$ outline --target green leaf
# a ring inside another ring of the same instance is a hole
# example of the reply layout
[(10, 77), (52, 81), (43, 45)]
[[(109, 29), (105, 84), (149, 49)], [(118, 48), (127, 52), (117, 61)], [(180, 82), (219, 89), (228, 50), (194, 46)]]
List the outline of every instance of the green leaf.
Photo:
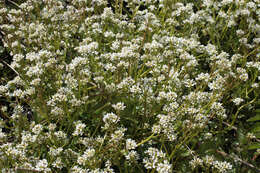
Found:
[(258, 125), (256, 126), (254, 126), (251, 131), (252, 132), (260, 132), (260, 126)]
[(247, 143), (247, 139), (245, 135), (243, 134), (241, 130), (238, 130), (238, 139), (241, 144), (246, 144)]
[(247, 122), (260, 121), (260, 114), (257, 114), (257, 115), (248, 119)]
[(257, 137), (255, 138), (259, 138), (260, 140), (260, 132), (257, 132), (253, 134)]
[(250, 150), (260, 149), (260, 143), (255, 143), (251, 145), (247, 148)]
[(190, 153), (189, 151), (184, 151), (186, 152), (182, 152), (180, 155), (183, 157), (187, 157), (191, 154)]

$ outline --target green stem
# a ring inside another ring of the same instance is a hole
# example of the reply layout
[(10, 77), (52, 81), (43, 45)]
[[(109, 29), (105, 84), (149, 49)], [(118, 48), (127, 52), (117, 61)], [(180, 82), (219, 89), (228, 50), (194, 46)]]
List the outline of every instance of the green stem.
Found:
[(155, 134), (153, 132), (153, 134), (139, 143), (136, 145), (139, 146), (147, 142), (154, 137)]
[(235, 122), (237, 118), (238, 114), (240, 111), (242, 109), (246, 106), (252, 103), (256, 100), (256, 98), (247, 103), (239, 107), (236, 113), (235, 112), (235, 116), (232, 122), (228, 128), (228, 130), (232, 130), (231, 129)]

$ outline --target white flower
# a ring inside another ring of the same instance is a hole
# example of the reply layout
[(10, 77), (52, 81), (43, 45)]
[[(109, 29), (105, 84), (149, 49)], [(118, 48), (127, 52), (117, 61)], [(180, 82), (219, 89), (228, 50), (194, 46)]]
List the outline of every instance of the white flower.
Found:
[(56, 161), (52, 163), (52, 166), (56, 168), (60, 168), (59, 169), (63, 168), (64, 165), (60, 157), (59, 157), (55, 160)]
[(5, 138), (6, 136), (6, 134), (2, 132), (2, 129), (0, 129), (0, 140)]
[(119, 120), (119, 118), (116, 114), (112, 113), (108, 113), (104, 115), (103, 120), (104, 122), (108, 124), (113, 123), (117, 123)]
[(236, 31), (236, 32), (238, 36), (242, 36), (246, 33), (242, 30), (240, 29)]
[(79, 165), (85, 165), (86, 162), (95, 155), (95, 150), (93, 149), (87, 149), (84, 153), (83, 155), (78, 157), (77, 162)]
[(152, 130), (153, 133), (158, 134), (161, 132), (161, 126), (159, 125), (153, 125)]
[(112, 107), (117, 111), (122, 111), (127, 107), (123, 104), (125, 103), (120, 102), (116, 104), (113, 104)]
[(159, 163), (157, 166), (156, 171), (157, 169), (158, 173), (168, 173), (172, 172), (171, 169), (171, 164), (168, 164), (170, 163), (166, 160), (165, 159), (163, 163)]
[(55, 156), (59, 155), (63, 150), (63, 149), (64, 148), (60, 147), (56, 149), (52, 147), (50, 149), (50, 155)]
[(53, 134), (58, 138), (62, 138), (60, 139), (64, 138), (63, 139), (67, 137), (66, 133), (65, 133), (62, 131), (58, 131)]
[(36, 141), (37, 137), (37, 135), (33, 135), (30, 133), (26, 132), (22, 132), (22, 143), (26, 143), (25, 144), (28, 142), (32, 142), (32, 143)]
[(229, 163), (225, 161), (223, 162), (218, 161), (214, 161), (214, 167), (220, 171), (221, 173), (225, 173), (230, 170), (232, 169), (232, 165)]
[(197, 167), (198, 166), (203, 164), (203, 160), (195, 156), (193, 159), (193, 160), (190, 161), (190, 163), (193, 169)]
[(86, 158), (90, 158), (94, 156), (95, 154), (95, 149), (87, 149), (84, 153), (84, 157)]
[(131, 139), (127, 139), (126, 142), (126, 149), (129, 150), (134, 149), (138, 146), (137, 145), (135, 141)]
[(127, 130), (124, 128), (120, 128), (114, 132), (111, 136), (110, 142), (117, 143), (124, 137), (124, 132)]
[(34, 126), (32, 130), (32, 132), (36, 134), (36, 135), (40, 134), (40, 133), (43, 129), (42, 125), (38, 124)]
[(165, 159), (166, 155), (161, 151), (160, 151), (156, 148), (150, 147), (145, 153), (149, 155), (148, 159), (146, 156), (143, 160), (143, 161), (145, 168), (150, 169), (155, 169), (155, 167), (158, 172), (168, 171), (169, 173), (171, 166), (167, 160)]
[(210, 156), (206, 155), (204, 159), (205, 164), (207, 164), (209, 166), (213, 165), (214, 161), (214, 157), (212, 156)]
[(50, 168), (48, 168), (48, 163), (46, 159), (42, 159), (44, 160), (39, 160), (36, 165), (36, 168), (34, 168), (38, 171), (40, 171), (49, 172), (50, 170)]
[(236, 98), (232, 100), (235, 104), (236, 105), (240, 105), (240, 102), (241, 104), (244, 100), (240, 98)]
[(244, 73), (240, 75), (239, 78), (244, 81), (247, 81), (248, 79), (248, 74), (246, 73)]
[(54, 131), (56, 127), (56, 124), (52, 123), (50, 124), (49, 124), (48, 128), (50, 131)]
[(127, 160), (131, 161), (135, 161), (139, 159), (139, 156), (137, 152), (133, 150), (131, 150), (130, 152), (129, 150), (129, 154), (128, 152), (126, 156), (125, 156)]
[(256, 136), (252, 133), (247, 133), (247, 138), (252, 139), (256, 139)]
[(112, 44), (111, 49), (114, 50), (114, 51), (119, 49), (120, 43), (119, 41), (114, 41)]
[(4, 112), (8, 111), (7, 110), (7, 106), (2, 106), (1, 110)]
[(82, 135), (83, 133), (83, 131), (86, 126), (85, 124), (80, 122), (79, 120), (78, 122), (74, 123), (76, 124), (76, 128), (72, 135), (75, 136)]
[(259, 86), (259, 84), (257, 83), (255, 83), (250, 86), (253, 88), (258, 88)]

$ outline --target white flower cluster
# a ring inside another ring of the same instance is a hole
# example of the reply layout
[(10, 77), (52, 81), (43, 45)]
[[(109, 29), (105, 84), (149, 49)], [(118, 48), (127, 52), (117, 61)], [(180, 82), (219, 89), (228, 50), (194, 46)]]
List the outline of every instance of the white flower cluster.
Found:
[(76, 127), (76, 128), (72, 135), (74, 136), (78, 136), (83, 134), (84, 130), (84, 128), (87, 126), (85, 124), (80, 121), (79, 121), (75, 123)]
[(105, 124), (105, 128), (108, 128), (111, 124), (115, 124), (115, 123), (119, 122), (120, 119), (116, 114), (112, 113), (108, 113), (104, 115), (103, 120)]
[(127, 139), (126, 142), (126, 150), (132, 150), (136, 148), (137, 146), (137, 145), (135, 141), (131, 139)]
[[(192, 144), (195, 150), (197, 146), (205, 145), (204, 139), (217, 142), (218, 135), (213, 134), (225, 131), (223, 123), (230, 122), (235, 126), (237, 122), (233, 117), (234, 110), (229, 108), (230, 105), (239, 106), (247, 103), (252, 94), (258, 97), (260, 74), (259, 34), (260, 26), (259, 0), (222, 0), (218, 1), (208, 0), (196, 1), (172, 0), (119, 0), (115, 1), (103, 0), (72, 0), (68, 1), (46, 0), (25, 0), (21, 4), (11, 4), (18, 8), (6, 8), (6, 3), (0, 1), (0, 32), (3, 45), (13, 58), (10, 64), (1, 59), (0, 70), (7, 68), (16, 75), (0, 81), (0, 169), (26, 168), (37, 171), (50, 172), (117, 172), (139, 172), (140, 167), (163, 173), (174, 171), (172, 163), (179, 160), (188, 171), (208, 165), (220, 172), (226, 172), (232, 169), (231, 163), (223, 161), (217, 161), (212, 157), (200, 158), (206, 153), (200, 152), (195, 156), (189, 155), (190, 164), (184, 162), (181, 155), (184, 144)], [(257, 140), (249, 135), (252, 140)]]
[(212, 166), (212, 168), (217, 170), (218, 172), (223, 173), (230, 172), (228, 171), (232, 170), (232, 165), (229, 163), (225, 161), (221, 162), (221, 161), (214, 160), (216, 159), (212, 156), (210, 156), (206, 155), (203, 159), (197, 158), (199, 157), (194, 156), (193, 160), (190, 161), (190, 163), (193, 168), (193, 169), (199, 166), (203, 166), (204, 163), (207, 167)]
[(166, 157), (165, 153), (162, 152), (155, 148), (150, 147), (145, 153), (148, 154), (149, 157), (144, 158), (143, 161), (144, 165), (146, 169), (156, 169), (159, 173), (163, 173), (163, 172), (167, 173), (172, 171), (171, 169), (171, 165), (166, 158)]
[(87, 149), (84, 153), (83, 155), (78, 157), (77, 162), (79, 165), (85, 165), (88, 160), (89, 162), (90, 158), (92, 158), (95, 154), (95, 150), (93, 149)]
[(120, 103), (114, 104), (111, 106), (117, 111), (122, 111), (127, 107), (123, 104), (125, 103), (118, 102)]
[(241, 104), (244, 100), (241, 98), (236, 98), (232, 100), (235, 104), (236, 105), (240, 105), (240, 102)]
[(36, 165), (36, 166), (35, 170), (40, 171), (46, 172), (50, 172), (51, 171), (49, 167), (48, 169), (48, 161), (45, 159), (41, 160), (39, 160), (39, 161)]

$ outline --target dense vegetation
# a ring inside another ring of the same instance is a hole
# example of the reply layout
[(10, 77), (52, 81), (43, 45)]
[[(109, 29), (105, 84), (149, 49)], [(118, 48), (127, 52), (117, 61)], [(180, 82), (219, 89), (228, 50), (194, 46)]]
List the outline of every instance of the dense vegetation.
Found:
[(5, 0), (0, 2), (0, 167), (3, 172), (106, 172), (161, 172), (260, 172), (260, 58), (260, 0), (223, 0), (219, 1), (207, 0), (113, 0)]

